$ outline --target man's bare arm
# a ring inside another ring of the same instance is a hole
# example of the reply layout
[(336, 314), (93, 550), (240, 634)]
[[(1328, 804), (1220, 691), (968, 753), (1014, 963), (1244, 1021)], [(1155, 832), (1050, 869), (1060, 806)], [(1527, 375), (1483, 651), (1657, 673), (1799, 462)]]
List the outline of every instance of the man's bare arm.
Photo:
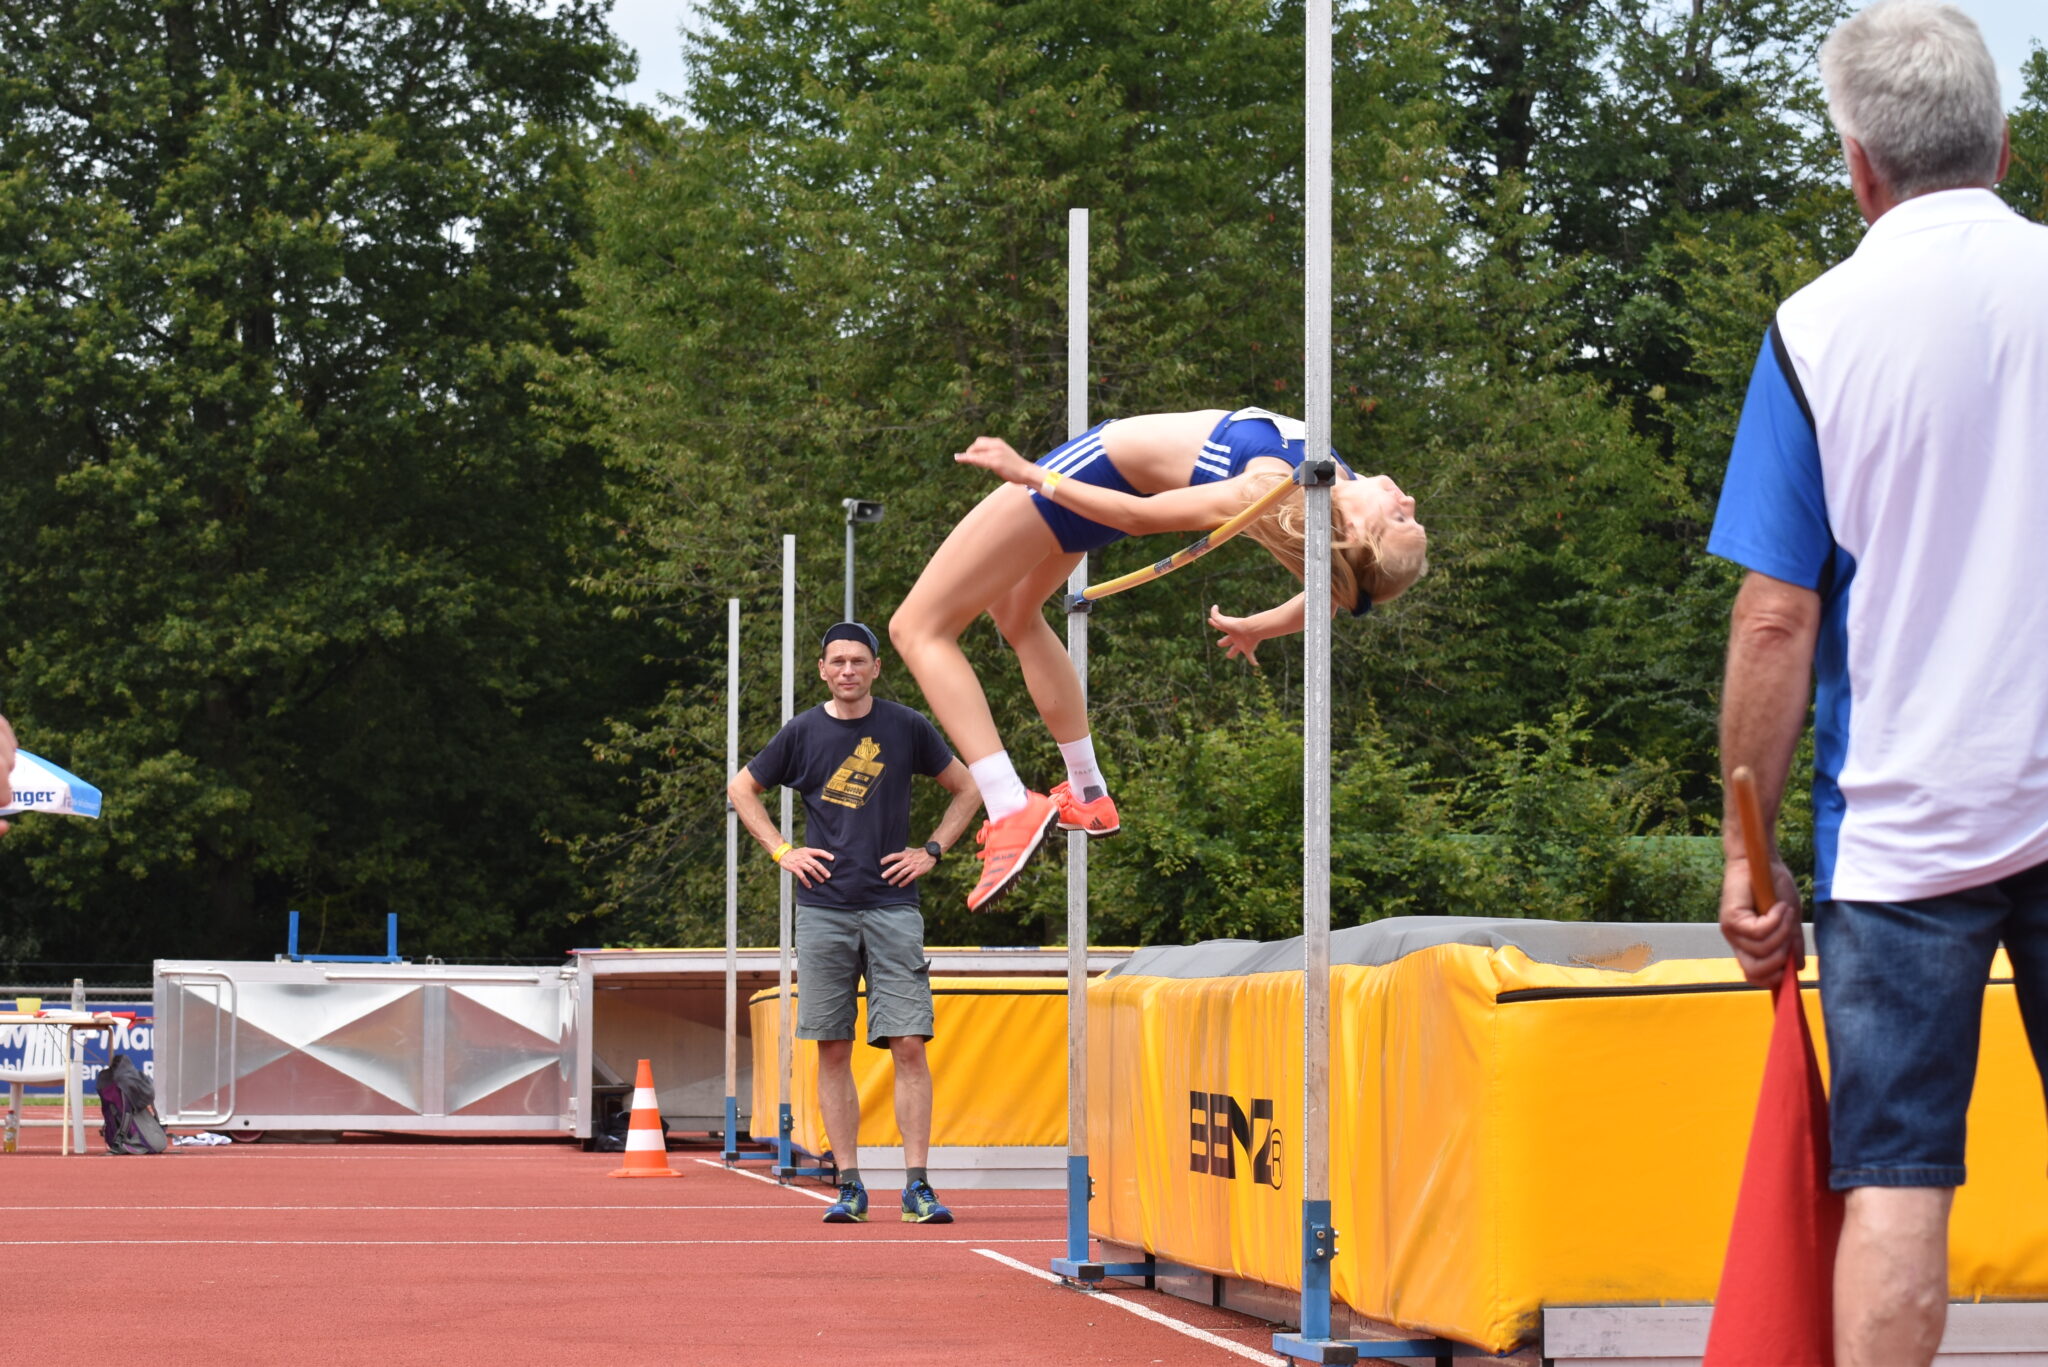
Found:
[[(744, 827), (770, 855), (784, 842), (781, 833), (761, 799), (767, 789), (758, 782), (747, 768), (742, 767), (729, 782), (727, 794)], [(830, 877), (829, 863), (835, 856), (824, 850), (793, 846), (777, 862), (808, 888)]]
[(936, 776), (936, 781), (953, 796), (931, 838), (948, 850), (961, 838), (981, 805), (980, 793), (966, 764), (955, 756), (949, 767)]
[[(1813, 651), (1819, 625), (1820, 599), (1814, 591), (1753, 572), (1742, 583), (1732, 613), (1721, 711), (1721, 755), (1724, 778), (1746, 765), (1754, 774), (1767, 830), (1774, 831), (1785, 785), (1810, 702)], [(1775, 850), (1747, 851), (1730, 796), (1723, 819), (1724, 877), (1719, 925), (1751, 983), (1774, 986), (1789, 962), (1796, 967), (1803, 957), (1797, 888)], [(1768, 859), (1779, 901), (1770, 908), (1755, 908), (1748, 863), (1752, 858)]]
[[(952, 799), (930, 839), (949, 850), (964, 833), (980, 803), (979, 792), (966, 765), (956, 757), (935, 779), (952, 794)], [(930, 871), (938, 862), (920, 846), (884, 856), (881, 862), (885, 880), (894, 886), (907, 886)]]

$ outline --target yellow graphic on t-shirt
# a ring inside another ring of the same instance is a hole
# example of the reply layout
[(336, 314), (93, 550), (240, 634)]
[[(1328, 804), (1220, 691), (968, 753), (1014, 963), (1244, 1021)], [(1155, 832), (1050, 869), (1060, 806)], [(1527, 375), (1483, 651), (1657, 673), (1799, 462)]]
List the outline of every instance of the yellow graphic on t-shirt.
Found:
[(861, 740), (853, 753), (845, 760), (825, 786), (822, 796), (825, 801), (856, 809), (863, 807), (873, 787), (879, 780), (885, 767), (878, 759), (882, 749), (870, 736)]

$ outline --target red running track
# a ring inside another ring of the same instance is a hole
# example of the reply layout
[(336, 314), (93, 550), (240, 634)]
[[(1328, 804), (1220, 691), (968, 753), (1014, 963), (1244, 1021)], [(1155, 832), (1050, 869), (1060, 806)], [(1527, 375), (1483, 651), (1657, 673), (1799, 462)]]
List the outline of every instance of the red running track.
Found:
[[(682, 1149), (669, 1155), (680, 1180), (608, 1180), (619, 1155), (584, 1154), (570, 1142), (362, 1139), (323, 1145), (250, 1144), (114, 1160), (92, 1135), (88, 1156), (59, 1158), (55, 1129), (24, 1131), (24, 1152), (0, 1156), (0, 1276), (7, 1288), (11, 1344), (26, 1362), (85, 1367), (136, 1354), (168, 1364), (435, 1364), (439, 1367), (673, 1364), (760, 1367), (851, 1361), (868, 1364), (1184, 1364), (1188, 1367), (1269, 1362), (1270, 1327), (1247, 1317), (1134, 1288), (1088, 1295), (1032, 1275), (1063, 1248), (1064, 1194), (1055, 1192), (942, 1191), (958, 1218), (950, 1227), (901, 1224), (888, 1196), (868, 1224), (830, 1227), (820, 1222), (826, 1192), (814, 1186), (783, 1187)], [(1170, 1318), (1205, 1339), (1127, 1312), (1130, 1305)]]

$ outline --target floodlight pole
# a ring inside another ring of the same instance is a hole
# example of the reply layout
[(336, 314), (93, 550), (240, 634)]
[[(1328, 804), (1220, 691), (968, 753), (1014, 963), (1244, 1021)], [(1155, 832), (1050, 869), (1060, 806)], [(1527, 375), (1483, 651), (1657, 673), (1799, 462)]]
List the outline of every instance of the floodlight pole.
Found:
[(844, 586), (842, 621), (855, 621), (855, 523), (849, 507), (845, 521)]
[[(726, 812), (725, 1070), (725, 1136), (722, 1156), (727, 1165), (738, 1161), (737, 1054), (737, 974), (738, 816), (728, 797)], [(728, 778), (738, 772), (740, 678), (740, 602), (734, 598), (728, 600), (728, 684), (726, 746)]]

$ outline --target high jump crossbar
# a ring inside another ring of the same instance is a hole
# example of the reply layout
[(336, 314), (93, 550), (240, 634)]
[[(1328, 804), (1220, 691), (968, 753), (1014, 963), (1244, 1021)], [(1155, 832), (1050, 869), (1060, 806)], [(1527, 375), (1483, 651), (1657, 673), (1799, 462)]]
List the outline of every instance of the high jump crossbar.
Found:
[[(1077, 587), (1070, 578), (1069, 613), (1084, 612), (1095, 601), (1160, 578), (1191, 563), (1242, 532), (1266, 510), (1290, 493), (1293, 485), (1283, 480), (1222, 524), (1172, 555), (1140, 569), (1090, 587)], [(1077, 567), (1076, 578), (1082, 572)]]

